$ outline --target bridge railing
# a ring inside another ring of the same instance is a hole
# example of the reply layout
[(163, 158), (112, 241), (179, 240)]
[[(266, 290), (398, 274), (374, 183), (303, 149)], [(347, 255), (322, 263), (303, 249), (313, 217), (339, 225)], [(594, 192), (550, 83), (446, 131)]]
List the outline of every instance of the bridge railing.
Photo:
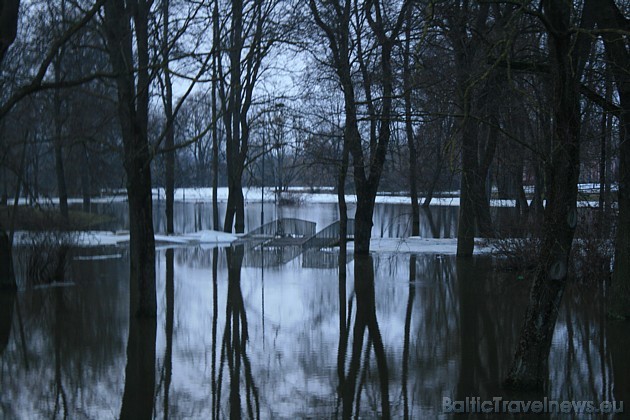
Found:
[(265, 224), (247, 233), (244, 237), (254, 237), (258, 236), (275, 237), (284, 237), (288, 236), (307, 237), (315, 235), (317, 223), (295, 218), (283, 218)]
[[(339, 243), (340, 237), (340, 222), (337, 221), (323, 229), (303, 244), (303, 249), (332, 247)], [(347, 238), (354, 238), (355, 226), (354, 219), (348, 219), (347, 224)]]

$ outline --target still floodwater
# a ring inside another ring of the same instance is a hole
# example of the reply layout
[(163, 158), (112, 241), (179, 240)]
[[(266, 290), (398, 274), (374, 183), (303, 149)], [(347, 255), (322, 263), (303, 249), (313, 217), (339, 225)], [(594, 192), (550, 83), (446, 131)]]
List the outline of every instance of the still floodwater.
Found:
[[(507, 395), (499, 388), (509, 366), (527, 301), (528, 285), (511, 273), (493, 273), (489, 257), (461, 262), (450, 256), (381, 253), (347, 263), (344, 280), (335, 264), (336, 254), (301, 255), (281, 266), (259, 267), (243, 248), (216, 248), (188, 247), (157, 251), (158, 321), (155, 334), (138, 334), (129, 324), (128, 258), (125, 248), (91, 249), (72, 259), (68, 274), (75, 286), (24, 290), (14, 298), (4, 297), (0, 307), (0, 418), (118, 418), (122, 410), (153, 410), (155, 417), (188, 418), (310, 418), (363, 417), (426, 418), (441, 415), (443, 397), (462, 400), (467, 396), (538, 399), (544, 396)], [(598, 287), (570, 285), (563, 301), (550, 355), (550, 385), (546, 397), (557, 400), (627, 401), (630, 369), (626, 352), (629, 344), (627, 326), (607, 323), (602, 296)], [(397, 236), (392, 227), (408, 213), (407, 207), (389, 205), (378, 208), (375, 229), (383, 228), (383, 236)], [(445, 237), (454, 234), (456, 210), (446, 208), (434, 210), (434, 231)], [(299, 216), (318, 221), (318, 230), (335, 219), (334, 206), (310, 205)], [(179, 231), (191, 231), (181, 221), (198, 219), (194, 204), (179, 207)], [(147, 369), (155, 374), (154, 389), (145, 387)], [(425, 236), (432, 230), (424, 216)], [(255, 224), (257, 212), (247, 219)]]

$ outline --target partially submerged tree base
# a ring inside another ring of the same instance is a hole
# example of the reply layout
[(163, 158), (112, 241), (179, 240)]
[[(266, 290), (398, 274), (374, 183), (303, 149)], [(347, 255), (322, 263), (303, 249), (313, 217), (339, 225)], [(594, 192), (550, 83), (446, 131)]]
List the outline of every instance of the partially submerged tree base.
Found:
[(566, 279), (559, 280), (551, 279), (539, 268), (531, 291), (530, 300), (511, 369), (503, 385), (507, 389), (526, 391), (544, 391), (547, 385), (549, 373), (548, 366), (548, 357), (559, 308), (562, 298)]

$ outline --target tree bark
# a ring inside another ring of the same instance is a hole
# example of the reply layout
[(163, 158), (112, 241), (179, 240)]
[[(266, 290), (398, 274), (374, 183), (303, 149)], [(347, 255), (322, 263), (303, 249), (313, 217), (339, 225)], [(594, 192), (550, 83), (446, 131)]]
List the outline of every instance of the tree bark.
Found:
[(0, 225), (0, 291), (13, 291), (17, 290), (13, 268), (12, 253), (11, 245), (8, 236), (2, 227)]
[(411, 50), (410, 46), (411, 40), (411, 30), (412, 18), (411, 7), (407, 10), (403, 64), (404, 92), (403, 92), (405, 107), (405, 129), (409, 151), (409, 183), (412, 214), (412, 236), (420, 236), (419, 224), (420, 212), (418, 200), (417, 181), (417, 153), (413, 130), (411, 98), (412, 88), (410, 61)]
[[(55, 135), (54, 140), (55, 170), (56, 174), (60, 213), (67, 222), (68, 216), (68, 198), (63, 158), (63, 126), (61, 106), (62, 108), (62, 102), (60, 89), (55, 89), (53, 96), (53, 107), (54, 131)], [(56, 58), (53, 63), (54, 71), (54, 78), (56, 83), (61, 83), (62, 79), (61, 70), (61, 64), (64, 48), (60, 48)], [(62, 0), (62, 15), (65, 8), (65, 2)]]
[(165, 157), (165, 206), (167, 233), (174, 234), (174, 201), (175, 179), (175, 158), (173, 120), (173, 97), (172, 84), (169, 66), (170, 55), (169, 38), (169, 0), (162, 0), (163, 26), (163, 40), (162, 53), (165, 91), (164, 102), (164, 108), (167, 127), (167, 131), (165, 137), (165, 146), (168, 151)]
[(83, 142), (82, 145), (83, 170), (81, 172), (81, 185), (83, 200), (83, 211), (87, 213), (91, 212), (91, 185), (90, 164), (89, 153), (85, 142)]
[[(577, 220), (577, 185), (579, 173), (580, 106), (579, 87), (580, 75), (583, 70), (584, 52), (590, 49), (589, 40), (580, 35), (575, 42), (570, 31), (570, 5), (562, 0), (546, 0), (543, 4), (544, 15), (548, 21), (548, 28), (553, 81), (553, 150), (550, 163), (547, 168), (549, 184), (547, 206), (544, 213), (542, 246), (530, 293), (530, 298), (514, 359), (505, 384), (509, 388), (545, 390), (548, 378), (548, 357), (560, 305), (566, 283), (570, 252)], [(588, 0), (584, 7), (582, 24), (584, 28), (588, 5)]]
[(0, 65), (2, 62), (5, 54), (9, 47), (13, 42), (17, 34), (18, 13), (20, 4), (20, 0), (3, 0), (0, 4)]
[(219, 39), (220, 35), (219, 28), (219, 19), (218, 2), (215, 2), (213, 12), (213, 48), (212, 71), (212, 91), (211, 98), (212, 102), (211, 106), (212, 120), (212, 200), (213, 228), (218, 231), (220, 228), (219, 224), (218, 201), (218, 182), (219, 148), (219, 142), (217, 125), (218, 121), (217, 108), (218, 70), (217, 71), (218, 60), (220, 56), (219, 49), (220, 44)]
[[(116, 77), (118, 100), (118, 107), (124, 151), (124, 165), (127, 177), (127, 191), (129, 206), (130, 240), (130, 291), (131, 307), (137, 317), (155, 317), (157, 312), (155, 270), (155, 252), (154, 231), (152, 217), (152, 200), (150, 164), (152, 158), (147, 137), (148, 119), (149, 80), (148, 65), (149, 61), (148, 48), (148, 15), (150, 4), (143, 0), (132, 2), (126, 7), (124, 0), (112, 0), (105, 3), (105, 26), (110, 58)], [(134, 66), (130, 17), (133, 16), (135, 32), (138, 70), (134, 73)]]
[[(467, 5), (462, 5), (457, 20), (451, 33), (451, 41), (454, 47), (456, 71), (456, 93), (458, 104), (462, 114), (459, 118), (459, 129), (461, 136), (461, 172), (457, 254), (458, 257), (469, 257), (473, 255), (476, 226), (486, 225), (488, 219), (482, 218), (484, 205), (481, 201), (485, 195), (485, 180), (480, 179), (479, 162), (478, 158), (479, 148), (479, 123), (473, 119), (473, 102), (472, 89), (474, 58), (475, 53), (480, 47), (480, 41), (477, 34), (483, 32), (483, 28), (486, 24), (489, 7), (486, 3), (480, 6), (474, 38), (470, 39), (465, 27), (468, 12)], [(485, 98), (488, 94), (482, 91), (481, 95)]]
[(14, 309), (16, 297), (16, 293), (0, 293), (0, 357), (1, 357), (9, 342), (12, 326)]

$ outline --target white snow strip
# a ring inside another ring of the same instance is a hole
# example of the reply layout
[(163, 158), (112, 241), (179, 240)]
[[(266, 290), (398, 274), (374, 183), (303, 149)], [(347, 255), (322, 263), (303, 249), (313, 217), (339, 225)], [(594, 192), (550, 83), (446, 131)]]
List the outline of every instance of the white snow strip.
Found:
[[(372, 238), (370, 244), (370, 250), (374, 252), (390, 253), (419, 253), (432, 254), (455, 255), (457, 252), (457, 239), (453, 238), (445, 239), (434, 239), (415, 237), (407, 238)], [(474, 254), (483, 254), (490, 253), (493, 248), (483, 247), (476, 243)], [(354, 242), (348, 242), (348, 250), (354, 250)]]
[[(316, 191), (327, 191), (323, 193), (313, 193), (309, 187), (290, 187), (288, 193), (283, 193), (285, 198), (295, 198), (301, 202), (314, 203), (337, 203), (337, 197), (333, 187), (316, 187)], [(204, 187), (202, 188), (179, 188), (175, 190), (174, 199), (179, 202), (189, 202), (212, 203), (212, 188)], [(265, 187), (264, 192), (264, 197), (260, 197), (262, 192), (260, 187), (243, 188), (243, 194), (246, 202), (258, 202), (262, 199), (266, 202), (275, 202), (276, 198), (273, 187)], [(431, 206), (459, 206), (459, 191), (438, 192), (444, 197), (434, 197), (431, 202)], [(381, 194), (376, 197), (376, 203), (408, 204), (410, 200), (408, 192), (402, 191), (388, 195)], [(98, 197), (91, 197), (91, 203), (111, 203), (128, 201), (125, 189), (113, 192), (116, 194), (105, 194)], [(579, 191), (583, 193), (599, 193), (599, 184), (593, 184), (578, 184)], [(491, 200), (489, 204), (493, 207), (515, 207), (515, 200)], [(227, 202), (229, 192), (227, 187), (222, 187), (217, 189), (217, 197), (219, 202)], [(166, 191), (162, 188), (154, 188), (152, 192), (154, 200), (164, 200)], [(42, 204), (47, 204), (57, 205), (59, 201), (57, 197), (40, 197), (38, 201)], [(577, 204), (581, 207), (598, 207), (598, 202), (581, 201)], [(350, 194), (345, 196), (348, 203), (356, 203), (356, 195)], [(77, 204), (82, 202), (81, 198), (68, 198), (69, 203)], [(19, 205), (27, 204), (29, 200), (20, 197)], [(525, 192), (533, 193), (533, 186), (525, 186)], [(611, 191), (617, 191), (617, 184), (611, 185)], [(420, 197), (420, 202), (424, 202), (424, 197)]]
[[(217, 231), (206, 230), (193, 233), (173, 235), (163, 235), (159, 234), (155, 235), (155, 242), (162, 243), (187, 245), (200, 244), (228, 244), (237, 239), (237, 236), (223, 232)], [(80, 247), (103, 246), (114, 246), (123, 244), (129, 242), (130, 238), (129, 233), (125, 231), (115, 233), (106, 231), (89, 231), (87, 232), (64, 232), (65, 238), (71, 238), (72, 244)], [(31, 241), (29, 232), (20, 231), (15, 233), (14, 242), (19, 245), (25, 245), (30, 243)], [(50, 235), (55, 235), (55, 232), (51, 232)]]
[(81, 261), (104, 260), (115, 259), (119, 259), (123, 257), (123, 256), (124, 255), (116, 253), (118, 254), (95, 255), (76, 256), (75, 255), (74, 260)]

